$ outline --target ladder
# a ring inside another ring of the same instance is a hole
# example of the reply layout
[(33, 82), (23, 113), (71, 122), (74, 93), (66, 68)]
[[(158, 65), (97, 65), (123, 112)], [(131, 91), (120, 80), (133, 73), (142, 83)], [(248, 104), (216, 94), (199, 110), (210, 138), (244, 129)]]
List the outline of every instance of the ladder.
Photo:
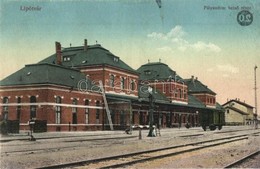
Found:
[(156, 135), (157, 136), (161, 136), (160, 132), (160, 128), (155, 127)]
[(110, 129), (113, 130), (114, 130), (113, 127), (113, 125), (111, 117), (110, 111), (108, 107), (107, 99), (106, 98), (104, 89), (102, 81), (100, 80), (99, 82), (101, 91), (103, 98), (104, 102), (107, 115), (109, 124), (110, 125)]

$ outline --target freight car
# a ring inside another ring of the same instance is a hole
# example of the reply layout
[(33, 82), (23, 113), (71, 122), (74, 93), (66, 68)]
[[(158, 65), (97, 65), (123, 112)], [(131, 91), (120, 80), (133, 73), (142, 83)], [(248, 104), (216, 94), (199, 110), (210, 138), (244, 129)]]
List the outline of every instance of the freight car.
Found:
[(214, 130), (217, 128), (220, 130), (222, 129), (222, 127), (225, 123), (225, 118), (224, 111), (208, 110), (204, 110), (199, 113), (199, 120), (201, 125), (205, 132), (207, 129), (208, 128), (213, 131)]

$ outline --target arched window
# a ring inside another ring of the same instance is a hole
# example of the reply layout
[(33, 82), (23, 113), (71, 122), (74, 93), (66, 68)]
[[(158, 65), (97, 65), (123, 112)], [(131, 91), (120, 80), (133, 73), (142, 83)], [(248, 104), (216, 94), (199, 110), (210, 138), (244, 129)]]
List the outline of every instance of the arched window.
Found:
[[(100, 120), (100, 109), (97, 108), (96, 111), (96, 123), (99, 124)], [(100, 107), (100, 101), (96, 101), (96, 106), (99, 107)]]
[(130, 88), (133, 92), (135, 89), (135, 84), (134, 80), (132, 80), (130, 86), (132, 87)]
[(179, 95), (181, 99), (182, 97), (182, 91), (183, 90), (179, 89)]
[[(76, 107), (72, 107), (72, 124), (77, 124), (77, 108)], [(77, 100), (75, 97), (72, 101), (73, 106), (74, 105), (77, 105)]]
[(121, 77), (121, 89), (125, 89), (125, 81), (124, 77)]
[[(85, 123), (88, 124), (89, 122), (89, 108), (87, 107), (85, 110)], [(86, 99), (85, 101), (85, 105), (88, 106), (89, 105), (89, 100)]]
[[(60, 105), (56, 105), (56, 114), (55, 112), (56, 116), (55, 120), (56, 124), (61, 124), (61, 106)], [(57, 104), (61, 104), (61, 97), (59, 96), (56, 97), (56, 102)]]
[(114, 75), (110, 75), (110, 87), (114, 87), (115, 76)]
[(36, 97), (35, 96), (31, 96), (30, 99), (31, 106), (30, 107), (30, 119), (32, 119), (36, 118), (36, 103), (35, 105), (36, 101)]
[(185, 89), (184, 92), (184, 99), (187, 99), (187, 94)]
[[(18, 105), (17, 108), (17, 120), (20, 120), (21, 114), (21, 105)], [(20, 104), (21, 102), (21, 97), (17, 97), (17, 103)]]
[[(4, 120), (8, 120), (8, 105), (4, 105), (3, 108), (3, 118)], [(8, 97), (4, 97), (3, 100), (3, 104), (8, 104), (9, 102), (9, 101)]]
[(123, 126), (125, 125), (125, 112), (124, 111), (120, 111), (120, 125)]
[(174, 90), (175, 95), (174, 95), (176, 99), (178, 96), (178, 92), (177, 88), (175, 89)]

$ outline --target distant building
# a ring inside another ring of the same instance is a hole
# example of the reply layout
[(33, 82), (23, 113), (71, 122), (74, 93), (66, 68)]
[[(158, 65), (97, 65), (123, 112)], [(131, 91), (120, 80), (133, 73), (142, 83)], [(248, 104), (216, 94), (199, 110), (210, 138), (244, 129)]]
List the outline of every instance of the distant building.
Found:
[(74, 131), (97, 130), (105, 130), (110, 129), (111, 125), (116, 129), (125, 129), (133, 125), (149, 125), (149, 102), (147, 89), (150, 85), (153, 89), (155, 109), (154, 112), (154, 122), (161, 127), (181, 127), (188, 123), (192, 126), (199, 126), (199, 112), (205, 112), (222, 111), (222, 107), (217, 103), (215, 98), (216, 94), (198, 80), (193, 77), (190, 79), (183, 79), (174, 71), (165, 64), (160, 62), (143, 64), (139, 69), (135, 70), (128, 65), (117, 56), (112, 53), (98, 44), (89, 46), (86, 39), (83, 46), (62, 48), (60, 43), (56, 41), (56, 53), (37, 63), (28, 65), (0, 81), (0, 95), (1, 99), (0, 108), (0, 114), (1, 120), (18, 121), (21, 130), (29, 130), (28, 120), (44, 121), (47, 125), (47, 131)]
[(237, 99), (233, 99), (226, 102), (226, 103), (222, 105), (225, 109), (225, 117), (226, 125), (244, 125), (253, 123), (253, 109), (254, 107), (248, 104)]

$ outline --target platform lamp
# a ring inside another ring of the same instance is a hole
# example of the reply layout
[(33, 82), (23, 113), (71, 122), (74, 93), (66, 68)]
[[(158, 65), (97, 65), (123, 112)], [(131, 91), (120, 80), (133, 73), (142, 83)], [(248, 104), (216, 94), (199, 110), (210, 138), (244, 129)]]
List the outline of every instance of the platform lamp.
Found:
[(154, 109), (154, 101), (155, 103), (153, 93), (153, 88), (149, 86), (148, 88), (149, 98), (148, 96), (149, 100), (149, 132), (147, 137), (155, 137), (154, 129), (153, 125), (154, 121), (153, 115)]

